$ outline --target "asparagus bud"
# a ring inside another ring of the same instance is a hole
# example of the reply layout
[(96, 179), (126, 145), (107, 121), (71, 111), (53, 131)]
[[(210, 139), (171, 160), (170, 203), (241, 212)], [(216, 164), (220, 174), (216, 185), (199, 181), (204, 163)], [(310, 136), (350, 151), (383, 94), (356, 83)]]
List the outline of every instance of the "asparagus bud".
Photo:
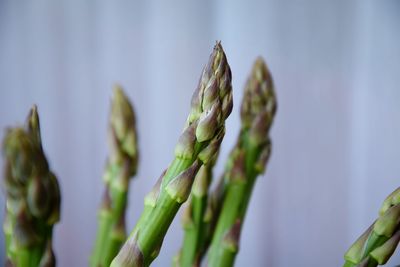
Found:
[(94, 250), (90, 262), (91, 266), (96, 267), (102, 267), (109, 266), (112, 260), (117, 254), (126, 238), (125, 221), (125, 212), (127, 204), (129, 183), (131, 177), (135, 175), (137, 170), (138, 158), (137, 135), (134, 111), (132, 105), (120, 86), (114, 86), (114, 96), (111, 105), (111, 110), (109, 120), (109, 140), (110, 154), (107, 161), (104, 172), (105, 192), (99, 212), (99, 225)]
[[(162, 179), (159, 194), (154, 207), (146, 207), (130, 236), (117, 256), (110, 266), (148, 266), (157, 257), (164, 238), (171, 223), (181, 205), (187, 198), (198, 170), (201, 165), (208, 161), (216, 154), (225, 129), (225, 120), (229, 115), (232, 107), (231, 84), (231, 72), (224, 52), (220, 43), (217, 43), (210, 57), (209, 61), (203, 70), (198, 86), (192, 97), (191, 108), (185, 127), (175, 149), (175, 157)], [(144, 259), (139, 261), (137, 256)]]
[(34, 106), (28, 116), (25, 128), (17, 127), (8, 130), (3, 141), (3, 155), (5, 159), (5, 169), (6, 209), (6, 218), (4, 224), (4, 230), (6, 239), (7, 261), (14, 266), (55, 266), (55, 259), (51, 244), (53, 225), (59, 221), (60, 211), (60, 192), (57, 180), (53, 173), (49, 170), (49, 166), (42, 148), (39, 118), (36, 106)]
[(40, 125), (39, 118), (36, 105), (34, 105), (30, 111), (30, 112), (27, 118), (26, 125), (27, 131), (32, 135), (32, 139), (37, 143), (40, 148), (42, 148), (41, 141)]
[[(251, 73), (246, 85), (241, 107), (241, 113), (242, 129), (250, 128), (253, 123), (262, 111), (266, 112), (270, 115), (271, 119), (275, 114), (277, 106), (272, 77), (263, 59), (260, 56), (255, 62)], [(270, 121), (267, 125), (271, 125)]]
[(133, 108), (128, 98), (124, 93), (120, 86), (116, 85), (114, 88), (114, 98), (111, 104), (109, 135), (110, 141), (110, 149), (111, 151), (109, 159), (109, 165), (113, 164), (117, 165), (118, 164), (122, 165), (122, 163), (126, 161), (128, 166), (126, 167), (129, 178), (136, 174), (138, 162), (137, 134), (136, 129), (136, 121)]
[(387, 197), (384, 202), (380, 211), (380, 216), (357, 240), (349, 249), (346, 253), (344, 267), (359, 266), (376, 266), (385, 264), (394, 252), (400, 240), (400, 233), (399, 229), (400, 225), (400, 203), (396, 200), (399, 191), (397, 190)]

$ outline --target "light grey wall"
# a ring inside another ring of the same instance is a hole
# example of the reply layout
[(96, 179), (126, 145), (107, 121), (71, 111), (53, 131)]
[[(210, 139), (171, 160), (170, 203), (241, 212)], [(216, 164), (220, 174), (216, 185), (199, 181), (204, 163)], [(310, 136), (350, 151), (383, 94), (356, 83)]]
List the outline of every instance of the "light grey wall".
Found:
[[(41, 118), (44, 147), (62, 186), (62, 220), (55, 230), (55, 245), (59, 266), (86, 266), (96, 230), (96, 212), (102, 191), (101, 174), (106, 154), (106, 124), (112, 84), (118, 82), (124, 86), (135, 105), (140, 136), (141, 162), (138, 177), (132, 182), (128, 215), (128, 228), (132, 228), (141, 211), (143, 197), (172, 158), (174, 146), (187, 114), (191, 95), (216, 40), (221, 40), (232, 68), (235, 108), (227, 124), (228, 129), (216, 173), (221, 172), (224, 160), (236, 137), (239, 127), (238, 109), (245, 79), (257, 54), (265, 57), (275, 78), (279, 105), (278, 113), (272, 130), (273, 154), (266, 174), (258, 180), (243, 231), (237, 266), (341, 266), (344, 251), (375, 218), (379, 207), (386, 195), (399, 186), (400, 165), (397, 161), (400, 157), (400, 36), (400, 2), (392, 1), (160, 1), (101, 1), (84, 3), (80, 1), (2, 1), (0, 8), (0, 129), (23, 122), (31, 105), (37, 102)], [(182, 231), (177, 219), (170, 230), (154, 266), (169, 266), (171, 258), (180, 247)], [(0, 259), (4, 258), (3, 238), (0, 234)], [(389, 266), (399, 262), (400, 256), (396, 255)], [(4, 201), (4, 196), (0, 201), (2, 219)]]

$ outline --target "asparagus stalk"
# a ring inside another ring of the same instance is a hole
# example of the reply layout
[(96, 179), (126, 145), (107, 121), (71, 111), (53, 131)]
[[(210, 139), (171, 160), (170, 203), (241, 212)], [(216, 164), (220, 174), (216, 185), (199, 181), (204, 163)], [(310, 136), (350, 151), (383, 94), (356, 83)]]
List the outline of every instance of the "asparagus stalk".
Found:
[(93, 252), (90, 263), (91, 267), (108, 267), (113, 259), (117, 254), (123, 243), (126, 239), (125, 216), (130, 178), (136, 174), (138, 161), (137, 134), (135, 126), (135, 117), (132, 105), (120, 86), (114, 86), (114, 97), (111, 104), (111, 108), (109, 126), (109, 138), (110, 154), (106, 163), (103, 178), (105, 185), (105, 189), (101, 205), (98, 216), (98, 229), (95, 246)]
[(182, 247), (175, 260), (177, 266), (200, 266), (200, 261), (205, 249), (205, 244), (207, 236), (207, 224), (210, 216), (206, 213), (207, 209), (208, 189), (212, 179), (212, 169), (216, 161), (216, 156), (210, 163), (202, 166), (196, 176), (194, 182), (192, 189), (191, 196), (182, 217), (182, 223), (185, 234), (184, 235)]
[(266, 65), (262, 59), (258, 58), (254, 65), (250, 76), (247, 82), (241, 108), (241, 119), (242, 125), (238, 140), (230, 155), (221, 183), (224, 188), (219, 190), (223, 195), (223, 200), (222, 207), (219, 214), (212, 215), (218, 217), (217, 224), (212, 239), (209, 252), (208, 266), (212, 267), (217, 266), (232, 266), (237, 252), (241, 229), (256, 178), (260, 174), (264, 171), (265, 165), (270, 155), (271, 147), (271, 143), (268, 134), (276, 109), (276, 99), (273, 87), (272, 79)]
[(202, 241), (202, 245), (199, 250), (197, 258), (194, 266), (200, 266), (203, 258), (211, 242), (212, 238), (222, 206), (225, 194), (226, 188), (225, 180), (221, 177), (218, 182), (218, 185), (208, 195), (206, 210), (204, 216), (202, 223), (203, 224), (203, 228), (202, 232), (203, 236), (201, 237)]
[[(207, 205), (203, 221), (203, 233), (202, 240), (203, 242), (199, 252), (197, 262), (196, 260), (195, 266), (200, 266), (202, 260), (211, 242), (216, 226), (223, 203), (224, 198), (226, 193), (227, 184), (224, 178), (225, 174), (224, 173), (219, 180), (217, 185), (211, 193), (210, 191), (207, 201)], [(231, 161), (233, 157), (234, 151), (232, 151), (229, 158), (225, 168), (226, 170), (230, 169), (233, 163)]]
[(55, 266), (55, 257), (52, 248), (52, 230), (55, 223), (59, 221), (60, 211), (60, 191), (56, 177), (49, 169), (48, 163), (43, 151), (41, 141), (39, 120), (36, 105), (30, 111), (25, 128), (19, 127), (8, 129), (3, 141), (3, 155), (5, 159), (5, 169), (4, 181), (6, 192), (6, 218), (3, 227), (5, 233), (7, 264), (20, 267)]
[(385, 199), (379, 213), (379, 217), (358, 239), (349, 249), (346, 253), (344, 267), (360, 266), (371, 267), (385, 264), (394, 252), (400, 240), (400, 187), (399, 187)]
[(192, 98), (191, 109), (186, 125), (175, 149), (175, 157), (159, 182), (145, 200), (145, 208), (137, 224), (117, 256), (111, 264), (112, 267), (149, 266), (158, 254), (167, 231), (180, 206), (187, 200), (196, 174), (201, 166), (212, 160), (218, 150), (225, 132), (225, 122), (232, 109), (231, 78), (231, 71), (221, 44), (217, 42), (209, 60), (203, 71), (197, 88)]

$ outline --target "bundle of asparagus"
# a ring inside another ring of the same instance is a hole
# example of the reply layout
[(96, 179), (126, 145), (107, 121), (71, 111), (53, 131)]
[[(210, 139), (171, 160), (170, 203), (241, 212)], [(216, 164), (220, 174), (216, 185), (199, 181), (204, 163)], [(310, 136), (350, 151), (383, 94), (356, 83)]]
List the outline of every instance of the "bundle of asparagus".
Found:
[(5, 158), (4, 175), (4, 181), (6, 192), (6, 218), (4, 224), (4, 229), (6, 244), (7, 265), (19, 267), (55, 266), (55, 257), (52, 248), (52, 232), (54, 224), (59, 221), (60, 213), (60, 195), (59, 186), (55, 175), (51, 172), (42, 148), (39, 119), (35, 105), (31, 110), (27, 120), (25, 128), (17, 127), (8, 130), (3, 141), (3, 154)]
[(345, 254), (345, 260), (344, 267), (351, 267), (355, 266), (364, 267), (373, 267), (385, 264), (394, 252), (400, 240), (400, 188), (398, 188), (386, 198), (379, 212), (379, 217), (358, 239)]
[(231, 72), (224, 52), (220, 43), (216, 43), (209, 60), (203, 71), (197, 88), (192, 98), (191, 109), (186, 125), (175, 149), (175, 158), (154, 187), (145, 200), (145, 206), (141, 216), (134, 229), (117, 256), (110, 266), (148, 266), (157, 257), (165, 235), (180, 206), (186, 201), (190, 193), (194, 179), (200, 167), (208, 164), (216, 155), (225, 132), (225, 122), (232, 109), (231, 78)]
[[(221, 44), (217, 43), (203, 71), (197, 88), (192, 97), (190, 113), (183, 131), (175, 148), (175, 157), (167, 169), (163, 172), (150, 193), (145, 197), (143, 212), (130, 236), (126, 240), (125, 217), (130, 179), (136, 174), (138, 158), (137, 137), (134, 110), (119, 85), (115, 87), (110, 116), (109, 130), (110, 152), (104, 171), (105, 189), (99, 213), (99, 221), (97, 237), (90, 263), (92, 267), (136, 267), (149, 266), (159, 253), (164, 238), (181, 205), (189, 198), (188, 204), (183, 214), (184, 239), (182, 247), (174, 262), (179, 267), (199, 266), (208, 248), (208, 267), (228, 267), (233, 266), (239, 245), (240, 234), (256, 179), (264, 171), (271, 152), (271, 143), (269, 132), (277, 107), (272, 78), (263, 59), (257, 58), (247, 82), (241, 107), (241, 128), (238, 139), (227, 160), (224, 171), (214, 191), (209, 192), (213, 174), (212, 170), (218, 156), (220, 145), (225, 133), (225, 121), (232, 111), (231, 72)], [(42, 147), (39, 120), (36, 105), (31, 110), (25, 126), (8, 129), (3, 141), (4, 169), (4, 181), (6, 192), (6, 215), (3, 227), (5, 233), (7, 266), (22, 267), (39, 267), (55, 266), (55, 257), (52, 247), (52, 235), (54, 224), (60, 220), (60, 191), (57, 179), (50, 169)], [(386, 198), (380, 210), (379, 217), (350, 248), (345, 255), (344, 267), (373, 267), (385, 264), (394, 252), (400, 240), (400, 187)]]
[(125, 212), (127, 204), (129, 184), (130, 178), (136, 174), (138, 158), (137, 137), (134, 112), (131, 104), (120, 86), (115, 86), (114, 91), (114, 98), (112, 102), (111, 109), (109, 127), (109, 139), (110, 153), (105, 167), (104, 176), (105, 189), (98, 217), (99, 223), (97, 237), (92, 257), (90, 262), (92, 267), (104, 267), (109, 266), (112, 260), (117, 254), (123, 243), (126, 239), (125, 218)]

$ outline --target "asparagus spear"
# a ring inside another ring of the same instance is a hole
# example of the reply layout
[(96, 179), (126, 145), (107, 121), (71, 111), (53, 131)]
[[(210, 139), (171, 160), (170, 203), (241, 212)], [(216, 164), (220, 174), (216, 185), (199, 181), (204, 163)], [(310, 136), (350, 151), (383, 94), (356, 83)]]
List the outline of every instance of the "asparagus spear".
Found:
[(36, 105), (30, 111), (25, 128), (18, 127), (7, 130), (3, 143), (3, 155), (5, 159), (5, 169), (4, 181), (6, 192), (6, 218), (3, 226), (6, 242), (7, 264), (20, 267), (55, 266), (55, 257), (51, 245), (53, 225), (59, 221), (60, 211), (60, 194), (58, 182), (54, 174), (49, 170), (49, 166), (43, 151), (41, 141), (39, 120)]
[(96, 241), (90, 263), (92, 267), (108, 267), (113, 259), (117, 254), (126, 238), (125, 221), (125, 212), (127, 203), (129, 184), (130, 178), (136, 174), (138, 158), (137, 139), (137, 135), (135, 127), (135, 115), (131, 104), (120, 86), (114, 86), (114, 97), (111, 105), (111, 109), (109, 127), (109, 139), (110, 153), (105, 167), (104, 174), (105, 191), (103, 197), (98, 217), (99, 223)]
[(197, 88), (192, 98), (191, 109), (186, 125), (175, 149), (175, 157), (159, 182), (145, 200), (145, 208), (135, 228), (111, 265), (112, 267), (143, 266), (149, 266), (158, 254), (167, 231), (180, 206), (186, 201), (190, 193), (195, 176), (202, 164), (206, 164), (215, 157), (225, 132), (225, 121), (232, 109), (231, 78), (231, 71), (221, 44), (217, 42), (209, 60), (203, 71)]
[(257, 176), (263, 172), (271, 150), (271, 143), (268, 134), (276, 109), (276, 100), (271, 76), (263, 59), (258, 58), (254, 65), (250, 76), (247, 82), (241, 108), (241, 119), (242, 125), (238, 140), (231, 153), (224, 172), (223, 179), (220, 183), (222, 187), (219, 194), (223, 193), (223, 200), (222, 207), (219, 214), (215, 214), (212, 216), (218, 216), (217, 224), (213, 235), (209, 252), (208, 266), (212, 267), (217, 266), (232, 266), (237, 252), (241, 229), (254, 184)]
[(380, 210), (379, 217), (358, 239), (345, 254), (345, 260), (344, 267), (360, 266), (371, 267), (385, 264), (394, 252), (400, 240), (400, 186), (386, 198)]

